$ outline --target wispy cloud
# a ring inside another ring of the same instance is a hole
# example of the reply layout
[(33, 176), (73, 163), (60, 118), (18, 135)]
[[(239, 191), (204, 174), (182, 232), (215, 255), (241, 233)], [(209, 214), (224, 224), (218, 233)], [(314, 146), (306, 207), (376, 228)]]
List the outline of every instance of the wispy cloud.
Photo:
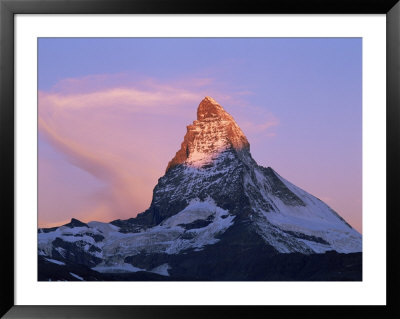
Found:
[[(185, 127), (194, 120), (197, 106), (204, 96), (211, 95), (225, 107), (237, 120), (247, 134), (271, 133), (270, 129), (277, 125), (278, 121), (268, 112), (246, 104), (242, 98), (252, 93), (248, 91), (217, 91), (215, 80), (208, 78), (195, 78), (179, 79), (165, 83), (149, 78), (138, 82), (124, 74), (120, 75), (100, 75), (74, 79), (63, 80), (48, 92), (39, 92), (39, 130), (48, 143), (66, 158), (68, 162), (95, 177), (104, 187), (91, 192), (87, 203), (82, 204), (81, 213), (91, 219), (107, 220), (132, 217), (146, 209), (151, 201), (151, 191), (159, 178), (163, 173), (168, 162), (178, 149), (185, 132)], [(253, 122), (255, 113), (257, 120)]]
[(273, 129), (273, 128), (279, 125), (279, 123), (278, 119), (271, 115), (269, 115), (269, 119), (265, 122), (259, 123), (254, 121), (252, 122), (248, 121), (244, 121), (241, 125), (243, 130), (248, 134), (266, 134), (266, 136), (271, 136), (269, 137), (275, 136), (275, 132), (271, 130)]

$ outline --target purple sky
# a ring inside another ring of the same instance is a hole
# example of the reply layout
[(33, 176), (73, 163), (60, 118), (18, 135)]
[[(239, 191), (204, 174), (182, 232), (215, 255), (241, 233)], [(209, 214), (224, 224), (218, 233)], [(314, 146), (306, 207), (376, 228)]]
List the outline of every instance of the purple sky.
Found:
[(359, 231), (362, 232), (362, 99), (362, 43), (360, 38), (163, 38), (78, 39), (68, 38), (40, 38), (39, 46), (39, 226), (59, 225), (74, 217), (84, 221), (97, 220), (108, 221), (133, 217), (149, 207), (153, 188), (164, 172), (168, 162), (179, 148), (188, 125), (195, 119), (197, 106), (205, 95), (212, 96), (233, 116), (248, 138), (253, 156), (260, 165), (273, 167), (283, 177), (326, 202)]

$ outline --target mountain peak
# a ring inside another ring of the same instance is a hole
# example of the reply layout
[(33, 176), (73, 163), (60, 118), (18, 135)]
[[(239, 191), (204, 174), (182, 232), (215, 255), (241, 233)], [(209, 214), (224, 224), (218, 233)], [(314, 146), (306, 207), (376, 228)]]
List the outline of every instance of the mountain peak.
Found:
[(197, 119), (192, 124), (187, 126), (187, 132), (181, 145), (180, 149), (169, 163), (166, 170), (167, 171), (175, 166), (184, 163), (198, 168), (208, 164), (221, 153), (227, 149), (232, 148), (237, 151), (240, 150), (249, 150), (250, 146), (244, 134), (231, 115), (225, 111), (221, 105), (211, 97), (206, 96), (200, 103), (197, 110)]
[(88, 227), (88, 225), (87, 224), (82, 222), (77, 219), (73, 218), (72, 217), (70, 223), (63, 225), (69, 227), (69, 228), (80, 227)]
[(197, 109), (197, 120), (200, 121), (208, 119), (216, 119), (216, 118), (233, 120), (233, 119), (224, 109), (220, 104), (211, 97), (210, 96), (206, 96), (200, 103), (198, 108)]
[(207, 118), (214, 118), (222, 115), (226, 113), (222, 106), (212, 98), (208, 96), (206, 96), (201, 102), (198, 107), (197, 112), (197, 120), (203, 120)]

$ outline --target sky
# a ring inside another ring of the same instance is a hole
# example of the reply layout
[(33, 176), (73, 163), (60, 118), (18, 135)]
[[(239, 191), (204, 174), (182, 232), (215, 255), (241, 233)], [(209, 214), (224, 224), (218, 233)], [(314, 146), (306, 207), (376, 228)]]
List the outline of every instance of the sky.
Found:
[(153, 189), (164, 172), (168, 163), (179, 149), (188, 125), (195, 121), (197, 107), (204, 96), (211, 96), (232, 115), (249, 140), (252, 155), (259, 165), (271, 167), (286, 179), (324, 201), (357, 230), (362, 233), (362, 40), (358, 38), (38, 38), (38, 227), (50, 227), (69, 222), (72, 217), (87, 222), (95, 220), (106, 222), (134, 217), (149, 207)]

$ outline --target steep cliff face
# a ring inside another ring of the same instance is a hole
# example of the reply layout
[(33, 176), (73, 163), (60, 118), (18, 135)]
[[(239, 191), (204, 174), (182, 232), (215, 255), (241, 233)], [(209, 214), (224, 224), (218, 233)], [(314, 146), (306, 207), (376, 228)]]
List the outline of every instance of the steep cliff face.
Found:
[[(180, 148), (153, 190), (153, 197), (149, 209), (134, 218), (114, 221), (108, 224), (95, 222), (86, 224), (75, 222), (50, 230), (39, 230), (39, 253), (47, 258), (83, 264), (101, 272), (143, 271), (204, 278), (207, 272), (216, 267), (239, 267), (237, 274), (232, 273), (229, 278), (242, 278), (238, 273), (249, 267), (258, 268), (257, 273), (248, 275), (252, 278), (264, 278), (259, 263), (266, 259), (286, 254), (314, 255), (334, 251), (347, 254), (362, 251), (361, 235), (356, 231), (325, 203), (286, 180), (270, 167), (266, 168), (258, 165), (251, 156), (249, 142), (233, 118), (213, 98), (205, 97), (197, 108), (197, 119), (189, 127)], [(226, 278), (217, 272), (213, 279)], [(238, 261), (239, 256), (248, 258), (246, 262)]]

